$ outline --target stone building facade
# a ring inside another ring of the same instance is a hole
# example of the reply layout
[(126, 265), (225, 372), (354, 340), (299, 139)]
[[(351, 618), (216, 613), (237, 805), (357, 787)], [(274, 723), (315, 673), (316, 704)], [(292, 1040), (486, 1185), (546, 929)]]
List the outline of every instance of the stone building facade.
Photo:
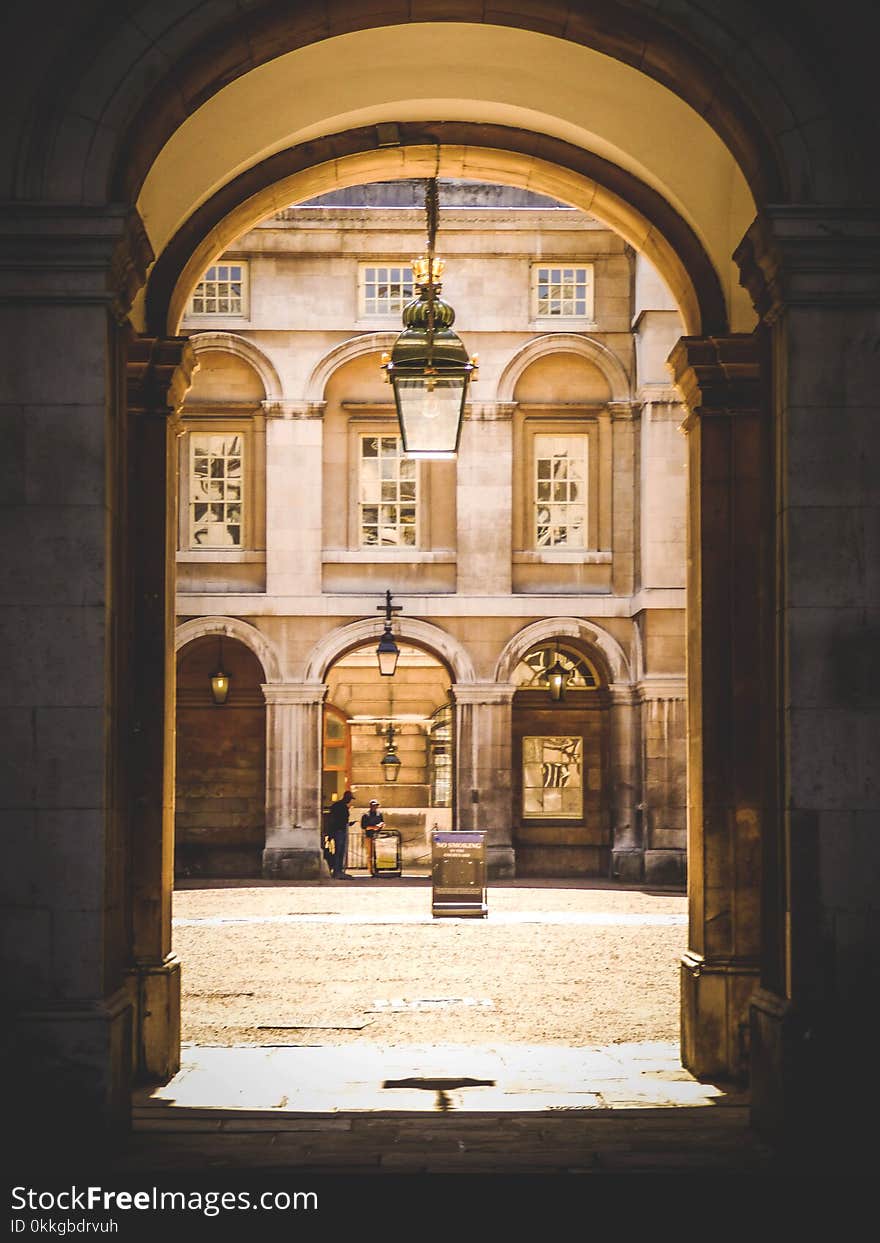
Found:
[[(412, 863), (427, 860), (432, 827), (484, 828), (492, 875), (604, 876), (683, 884), (685, 873), (685, 438), (679, 433), (684, 414), (664, 363), (682, 328), (676, 305), (653, 268), (606, 225), (543, 196), (486, 183), (442, 182), (438, 251), (446, 261), (442, 295), (457, 311), (456, 329), (479, 361), (456, 460), (415, 461), (403, 455), (393, 400), (379, 363), (400, 330), (402, 305), (412, 296), (411, 258), (424, 250), (423, 182), (355, 186), (278, 212), (229, 245), (196, 286), (182, 323), (199, 363), (183, 407), (178, 438), (177, 604), (178, 628), (177, 864), (183, 874), (318, 876), (320, 815), (351, 784), (357, 810), (378, 796)], [(401, 608), (392, 625), (403, 653), (394, 678), (379, 677), (374, 654), (386, 589)], [(381, 760), (390, 724), (401, 764), (399, 781), (383, 789)], [(569, 675), (563, 699), (552, 701), (544, 672), (558, 657)], [(210, 673), (219, 661), (230, 675), (229, 697), (218, 707), (211, 698)]]

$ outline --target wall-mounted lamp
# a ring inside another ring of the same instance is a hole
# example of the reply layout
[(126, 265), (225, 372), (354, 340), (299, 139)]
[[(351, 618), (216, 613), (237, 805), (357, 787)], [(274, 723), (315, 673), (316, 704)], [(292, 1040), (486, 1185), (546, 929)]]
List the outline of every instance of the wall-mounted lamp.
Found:
[(555, 701), (563, 700), (569, 677), (569, 671), (564, 668), (557, 653), (555, 662), (546, 672), (546, 679), (551, 699)]
[(384, 780), (391, 783), (396, 782), (400, 773), (401, 762), (396, 753), (396, 745), (394, 741), (395, 731), (393, 726), (390, 722), (386, 731), (386, 751), (381, 761)]
[(223, 705), (226, 701), (230, 687), (230, 677), (223, 671), (222, 650), (222, 636), (219, 641), (219, 651), (217, 668), (210, 680), (212, 697), (216, 705)]
[(391, 604), (392, 594), (388, 588), (384, 605), (377, 606), (377, 611), (385, 611), (385, 627), (376, 650), (379, 669), (381, 676), (393, 676), (396, 670), (400, 652), (394, 640), (391, 629), (391, 624), (393, 613), (401, 611), (402, 606), (395, 606)]

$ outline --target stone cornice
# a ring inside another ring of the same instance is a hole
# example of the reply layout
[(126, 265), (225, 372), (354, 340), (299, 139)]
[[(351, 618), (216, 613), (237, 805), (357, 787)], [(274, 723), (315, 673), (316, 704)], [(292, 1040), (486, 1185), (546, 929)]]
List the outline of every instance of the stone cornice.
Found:
[(270, 683), (262, 684), (263, 695), (267, 704), (278, 705), (310, 705), (315, 706), (323, 704), (328, 688), (324, 682), (307, 682), (305, 683)]
[(24, 301), (34, 303), (101, 303), (108, 307), (120, 323), (124, 321), (154, 259), (153, 250), (138, 211), (119, 205), (96, 207), (26, 203), (0, 205), (0, 301)]
[(466, 402), (465, 409), (465, 419), (473, 421), (510, 421), (517, 407), (517, 402), (491, 401)]
[(748, 291), (761, 318), (770, 324), (785, 307), (840, 307), (880, 305), (880, 215), (875, 208), (841, 209), (825, 206), (770, 206), (754, 221), (732, 257), (740, 269), (740, 284)]
[(613, 421), (633, 421), (638, 419), (641, 414), (641, 403), (634, 401), (612, 401), (607, 403), (607, 409), (611, 415)]
[(682, 424), (684, 430), (688, 430), (694, 417), (725, 417), (756, 414), (760, 408), (761, 389), (757, 343), (753, 334), (736, 334), (722, 337), (681, 337), (670, 354), (666, 363), (690, 416)]
[(687, 685), (685, 676), (663, 675), (646, 675), (635, 683), (635, 690), (640, 701), (661, 700), (685, 700), (687, 695)]
[(490, 682), (475, 682), (466, 684), (457, 684), (453, 683), (450, 689), (457, 704), (490, 705), (505, 705), (510, 704), (518, 688), (515, 684)]
[(323, 419), (327, 404), (326, 401), (315, 401), (300, 399), (282, 399), (267, 399), (261, 403), (263, 412), (267, 418), (298, 419)]
[(666, 384), (647, 383), (639, 387), (638, 394), (638, 399), (642, 407), (656, 405), (681, 405), (681, 395), (674, 385)]
[(167, 416), (176, 416), (180, 411), (198, 365), (196, 354), (188, 337), (157, 338), (133, 335), (129, 343), (126, 364), (127, 405), (129, 413)]

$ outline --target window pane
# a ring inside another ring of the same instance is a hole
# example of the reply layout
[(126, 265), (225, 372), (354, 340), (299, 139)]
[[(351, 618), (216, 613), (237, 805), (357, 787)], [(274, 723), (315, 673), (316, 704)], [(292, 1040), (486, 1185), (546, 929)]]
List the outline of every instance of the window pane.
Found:
[[(361, 545), (406, 546), (415, 547), (417, 543), (417, 488), (415, 462), (401, 456), (401, 442), (398, 436), (363, 437), (361, 443), (360, 508)], [(401, 506), (400, 500), (405, 500), (408, 504)]]
[[(242, 476), (242, 436), (236, 433), (221, 434), (190, 434), (191, 464), (189, 484), (190, 500), (190, 545), (200, 547), (230, 547), (241, 546), (244, 490)], [(235, 457), (229, 456), (234, 451)]]
[(535, 547), (540, 548), (585, 546), (586, 528), (586, 464), (587, 436), (563, 436), (535, 435), (534, 440), (534, 531)]

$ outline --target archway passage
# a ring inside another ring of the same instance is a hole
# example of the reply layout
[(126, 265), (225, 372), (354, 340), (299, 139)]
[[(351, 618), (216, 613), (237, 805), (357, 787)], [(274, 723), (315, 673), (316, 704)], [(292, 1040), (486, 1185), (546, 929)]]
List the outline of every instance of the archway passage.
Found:
[[(173, 2), (119, 7), (95, 38), (97, 5), (70, 6), (56, 25), (38, 7), (16, 10), (11, 109), (5, 127), (3, 314), (13, 452), (6, 700), (11, 823), (18, 853), (9, 868), (10, 916), (26, 951), (14, 956), (8, 978), (16, 1000), (15, 1053), (35, 1067), (49, 1106), (62, 1099), (79, 1132), (125, 1126), (133, 1023), (138, 1074), (167, 1075), (176, 1036), (169, 914), (173, 755), (170, 740), (172, 608), (168, 436), (193, 359), (166, 331), (132, 341), (126, 320), (153, 258), (217, 190), (276, 152), (362, 127), (437, 117), (439, 76), (421, 73), (422, 57), (392, 55), (430, 33), (455, 72), (442, 116), (517, 128), (597, 154), (656, 188), (700, 239), (723, 289), (732, 336), (685, 338), (672, 361), (688, 406), (692, 610), (689, 622), (693, 951), (686, 967), (690, 1064), (752, 1068), (757, 1120), (816, 1135), (815, 1084), (868, 1039), (876, 942), (867, 876), (876, 858), (876, 706), (870, 669), (876, 631), (873, 520), (877, 443), (872, 419), (878, 291), (877, 118), (859, 6), (842, 0), (829, 23), (804, 4), (790, 23), (743, 0), (715, 12), (702, 3), (563, 4), (548, 14), (512, 0), (508, 20), (475, 3), (431, 10), (446, 19), (470, 17), (475, 30), (373, 14), (343, 3), (326, 12), (257, 4), (241, 10)], [(234, 132), (206, 102), (235, 103), (224, 87), (265, 83), (264, 70), (312, 47), (326, 66), (343, 45), (358, 52), (357, 17), (386, 56), (352, 56), (359, 73), (315, 72), (274, 80), (298, 115), (268, 108), (258, 114), (280, 129), (254, 136), (255, 111), (240, 108)], [(510, 31), (526, 40), (523, 57), (496, 53)], [(48, 368), (46, 338), (65, 344)], [(835, 1123), (847, 1109), (820, 1102)], [(755, 337), (753, 304), (765, 328)]]
[(374, 644), (351, 650), (333, 663), (326, 675), (324, 775), (324, 811), (341, 793), (338, 770), (328, 769), (327, 718), (343, 721), (349, 743), (350, 763), (346, 775), (354, 796), (351, 811), (355, 824), (349, 839), (348, 867), (367, 867), (365, 844), (361, 839), (360, 817), (369, 810), (370, 801), (375, 798), (383, 809), (386, 828), (401, 834), (401, 861), (406, 872), (430, 867), (432, 830), (451, 828), (454, 797), (453, 713), (449, 671), (431, 652), (402, 643), (394, 677), (383, 677), (378, 671)]
[[(266, 706), (261, 688), (266, 676), (257, 658), (242, 642), (217, 635), (194, 640), (179, 652), (177, 690), (175, 837), (175, 875), (182, 878), (261, 877), (265, 842)], [(218, 672), (222, 670), (227, 685), (217, 685)]]

